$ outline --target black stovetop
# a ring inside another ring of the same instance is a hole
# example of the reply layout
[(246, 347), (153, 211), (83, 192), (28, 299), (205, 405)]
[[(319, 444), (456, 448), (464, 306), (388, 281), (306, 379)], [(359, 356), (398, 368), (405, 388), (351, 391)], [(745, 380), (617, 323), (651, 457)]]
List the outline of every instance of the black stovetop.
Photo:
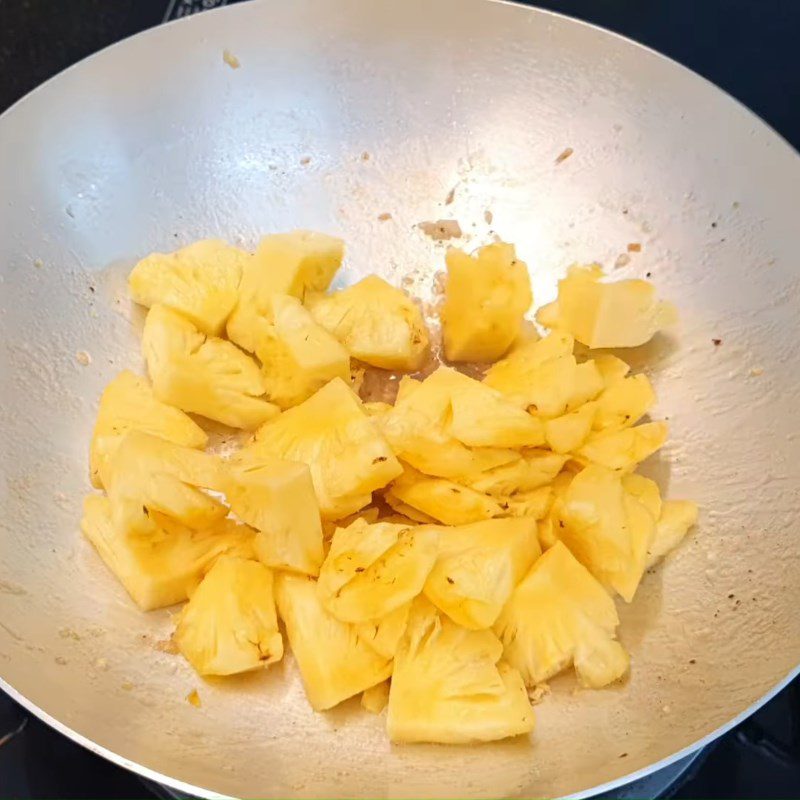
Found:
[[(599, 24), (651, 46), (696, 70), (748, 105), (796, 147), (800, 149), (800, 66), (796, 55), (800, 29), (800, 0), (537, 0), (532, 3)], [(223, 0), (0, 0), (0, 111), (50, 76), (104, 46), (168, 19), (227, 3)], [(705, 750), (669, 795), (684, 798), (800, 798), (800, 678), (748, 720)], [(25, 712), (0, 691), (0, 798), (147, 798), (156, 796), (138, 778), (79, 747)]]

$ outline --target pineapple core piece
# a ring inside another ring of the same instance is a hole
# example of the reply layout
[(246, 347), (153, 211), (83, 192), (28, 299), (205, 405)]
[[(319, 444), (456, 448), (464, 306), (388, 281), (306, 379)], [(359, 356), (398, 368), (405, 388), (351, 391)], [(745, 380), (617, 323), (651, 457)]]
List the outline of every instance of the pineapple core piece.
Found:
[(348, 382), (350, 378), (350, 358), (348, 353), (336, 339), (315, 321), (296, 297), (283, 294), (273, 294), (267, 302), (268, 312), (261, 322), (255, 342), (255, 352), (261, 363), (268, 398), (282, 408), (288, 408), (305, 400), (330, 380), (338, 376)]
[(158, 529), (151, 516), (151, 512), (159, 512), (193, 528), (201, 528), (215, 523), (228, 515), (227, 507), (196, 487), (219, 489), (222, 483), (220, 464), (214, 456), (194, 449), (182, 447), (166, 440), (138, 431), (130, 431), (124, 437), (104, 467), (101, 476), (109, 497), (114, 523), (120, 531), (128, 535), (154, 535)]
[(376, 367), (393, 370), (414, 371), (421, 367), (429, 342), (429, 336), (419, 307), (407, 294), (376, 275), (370, 275), (354, 285), (329, 295), (309, 295), (305, 302), (316, 322), (336, 337), (354, 358)]
[(103, 488), (101, 474), (104, 464), (115, 450), (124, 435), (131, 430), (138, 430), (187, 447), (203, 449), (207, 442), (208, 436), (191, 418), (181, 411), (156, 399), (147, 380), (125, 369), (106, 386), (101, 397), (90, 447), (90, 478), (94, 488)]
[(530, 280), (526, 264), (517, 258), (513, 244), (497, 243), (483, 246), (472, 256), (456, 248), (448, 249), (446, 256), (447, 280), (441, 317), (446, 358), (450, 361), (494, 361), (506, 352), (520, 333), (524, 315), (532, 303)]
[(94, 546), (107, 566), (119, 580), (137, 605), (145, 612), (184, 601), (199, 583), (205, 573), (220, 555), (229, 554), (249, 558), (253, 557), (253, 530), (226, 519), (201, 530), (188, 528), (156, 512), (152, 514), (158, 533), (147, 538), (129, 536), (115, 526), (112, 520), (110, 500), (97, 494), (85, 497), (81, 529)]
[(357, 520), (348, 527), (335, 532), (328, 555), (321, 570), (318, 591), (327, 610), (343, 622), (364, 623), (385, 617), (411, 600), (420, 593), (436, 559), (437, 553), (438, 532), (435, 528), (426, 526), (410, 528), (406, 526), (379, 522), (372, 525)]
[(258, 455), (267, 454), (308, 464), (323, 519), (331, 520), (340, 519), (361, 509), (370, 502), (371, 492), (384, 486), (403, 471), (389, 446), (372, 421), (365, 413), (361, 401), (342, 380), (337, 377), (304, 402), (264, 425), (257, 431), (254, 444), (246, 449)]
[(305, 463), (282, 460), (269, 455), (258, 456), (246, 448), (226, 462), (227, 474), (225, 493), (231, 509), (241, 520), (257, 529), (255, 548), (258, 559), (268, 567), (294, 571), (314, 576), (318, 574), (323, 558), (323, 538), (319, 509), (309, 469)]
[(290, 233), (269, 235), (262, 238), (253, 257), (245, 264), (240, 285), (238, 303), (226, 325), (229, 339), (248, 351), (255, 352), (259, 335), (260, 320), (268, 310), (270, 297), (274, 294), (289, 294), (302, 301), (306, 292), (326, 291), (342, 261), (345, 246), (341, 239), (315, 232), (298, 230)]
[(442, 617), (426, 599), (420, 597), (413, 605), (406, 632), (401, 640), (395, 660), (389, 696), (387, 727), (390, 739), (395, 742), (423, 742), (464, 743), (495, 740), (531, 732), (534, 725), (534, 715), (519, 671), (500, 661), (503, 646), (491, 630), (471, 631), (460, 627), (446, 617)]
[(590, 348), (609, 348), (634, 347), (646, 343), (661, 329), (675, 323), (677, 319), (676, 309), (671, 303), (656, 300), (654, 285), (639, 279), (624, 280), (611, 283), (603, 282), (604, 274), (598, 265), (570, 267), (566, 277), (559, 282), (557, 300), (537, 311), (537, 321), (544, 326), (569, 332), (578, 341)]
[(387, 680), (363, 692), (361, 702), (362, 708), (370, 713), (376, 714), (380, 714), (387, 705), (389, 697), (390, 685), (389, 681)]
[(535, 519), (524, 517), (515, 519), (496, 519), (463, 526), (439, 529), (439, 557), (425, 584), (424, 592), (428, 599), (458, 625), (475, 630), (491, 628), (514, 588), (541, 553), (537, 535), (537, 524)]
[(188, 412), (195, 413), (237, 428), (252, 429), (280, 413), (277, 407), (262, 398), (267, 388), (257, 364), (230, 342), (203, 334), (187, 319), (164, 306), (156, 305), (148, 313), (144, 328), (142, 344), (155, 396), (160, 400)]
[(527, 342), (514, 349), (508, 356), (492, 366), (484, 377), (484, 383), (505, 395), (509, 401), (541, 417), (548, 418), (557, 417), (574, 410), (601, 393), (604, 387), (602, 375), (592, 360), (578, 364), (572, 352), (575, 340), (567, 334), (555, 332), (540, 340)]
[(179, 650), (200, 675), (229, 675), (257, 669), (280, 660), (283, 655), (283, 642), (279, 630), (273, 594), (273, 577), (269, 569), (259, 562), (232, 556), (221, 556), (205, 576), (178, 617), (174, 638)]
[(593, 688), (602, 687), (620, 678), (628, 669), (628, 656), (614, 636), (619, 621), (613, 601), (602, 587), (561, 542), (557, 542), (536, 561), (522, 581), (515, 589), (495, 625), (495, 630), (503, 643), (505, 657), (511, 665), (518, 668), (527, 686), (540, 684), (573, 663), (581, 684)]
[(137, 263), (127, 279), (132, 300), (147, 307), (160, 304), (180, 313), (191, 321), (193, 325), (205, 334), (219, 336), (224, 329), (225, 323), (237, 302), (239, 284), (243, 268), (252, 256), (219, 240), (201, 240), (170, 254), (154, 253)]
[(597, 399), (596, 412), (593, 422), (593, 428), (597, 431), (604, 431), (632, 427), (655, 405), (656, 399), (651, 383), (645, 374), (639, 374), (628, 377), (623, 377), (615, 381), (603, 391)]
[(309, 702), (316, 711), (325, 710), (387, 679), (392, 674), (392, 660), (381, 655), (361, 639), (355, 627), (337, 619), (324, 608), (318, 595), (316, 582), (307, 577), (279, 573), (275, 579), (278, 611), (285, 625), (290, 646), (298, 665)]

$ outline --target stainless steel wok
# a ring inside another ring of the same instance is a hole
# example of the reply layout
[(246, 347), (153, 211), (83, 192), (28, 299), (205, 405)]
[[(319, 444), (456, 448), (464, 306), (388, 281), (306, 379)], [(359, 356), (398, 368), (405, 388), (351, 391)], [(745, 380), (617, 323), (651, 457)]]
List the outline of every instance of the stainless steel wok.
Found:
[[(0, 518), (0, 685), (56, 728), (112, 760), (165, 783), (205, 796), (550, 796), (591, 793), (660, 766), (733, 725), (795, 674), (800, 660), (800, 360), (800, 235), (800, 157), (752, 114), (704, 80), (644, 47), (560, 16), (482, 0), (300, 0), (243, 4), (149, 31), (90, 58), (44, 85), (0, 118), (0, 332), (2, 343), (2, 514)], [(568, 677), (554, 681), (531, 740), (479, 747), (389, 746), (380, 719), (361, 713), (354, 702), (322, 716), (310, 711), (291, 662), (242, 679), (202, 682), (161, 644), (171, 632), (170, 612), (139, 613), (78, 531), (81, 497), (88, 490), (86, 454), (96, 401), (103, 385), (122, 367), (139, 367), (138, 316), (124, 295), (124, 277), (135, 258), (209, 234), (252, 245), (260, 233), (302, 226), (340, 233), (350, 246), (342, 283), (373, 270), (428, 293), (443, 251), (414, 225), (441, 217), (459, 220), (468, 246), (487, 241), (491, 229), (514, 243), (531, 267), (537, 304), (553, 297), (556, 276), (572, 261), (598, 260), (611, 267), (630, 242), (643, 245), (615, 275), (648, 274), (682, 312), (681, 327), (647, 354), (672, 431), (671, 444), (651, 468), (670, 496), (695, 498), (703, 507), (700, 527), (658, 573), (647, 576), (634, 604), (622, 608), (622, 638), (634, 657), (630, 681), (614, 689), (576, 692)], [(237, 70), (222, 61), (224, 48), (241, 60)], [(198, 687), (202, 709), (184, 698)]]

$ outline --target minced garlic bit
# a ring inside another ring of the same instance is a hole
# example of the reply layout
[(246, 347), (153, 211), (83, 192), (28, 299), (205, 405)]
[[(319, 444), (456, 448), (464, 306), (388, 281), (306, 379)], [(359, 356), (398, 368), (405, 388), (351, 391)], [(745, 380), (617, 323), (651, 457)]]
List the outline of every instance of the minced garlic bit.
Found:
[(570, 157), (574, 153), (573, 148), (567, 147), (558, 155), (555, 161), (556, 164), (560, 164)]
[(380, 214), (379, 214), (377, 218), (381, 222), (390, 220), (392, 219), (392, 215), (388, 212), (384, 212)]
[(627, 253), (623, 253), (618, 256), (614, 264), (615, 268), (620, 268), (625, 266), (629, 264), (631, 259)]
[(80, 365), (84, 366), (88, 366), (92, 361), (90, 354), (86, 350), (82, 350), (77, 352), (75, 356), (76, 360)]
[(223, 52), (223, 62), (233, 69), (237, 69), (240, 68), (241, 64), (238, 58), (229, 51), (226, 48)]
[(753, 377), (757, 377), (762, 376), (764, 372), (763, 368), (759, 367), (755, 367), (750, 370), (749, 375)]

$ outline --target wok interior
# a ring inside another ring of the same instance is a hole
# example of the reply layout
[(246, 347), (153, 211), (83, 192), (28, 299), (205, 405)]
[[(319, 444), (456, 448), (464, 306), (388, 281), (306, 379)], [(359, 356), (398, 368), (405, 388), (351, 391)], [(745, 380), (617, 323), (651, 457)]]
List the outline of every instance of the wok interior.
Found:
[[(151, 31), (90, 59), (34, 94), (0, 120), (0, 184), (6, 189), (0, 233), (4, 511), (0, 525), (0, 677), (52, 719), (123, 760), (200, 792), (248, 796), (547, 796), (586, 791), (671, 756), (734, 718), (794, 670), (800, 659), (797, 491), (798, 287), (794, 216), (800, 200), (800, 159), (753, 116), (696, 76), (624, 40), (550, 14), (476, 0), (407, 3), (305, 0), (293, 4), (249, 3)], [(137, 257), (209, 235), (252, 246), (260, 233), (307, 226), (344, 236), (349, 248), (339, 285), (374, 271), (428, 298), (444, 253), (414, 225), (443, 217), (459, 220), (469, 248), (498, 235), (514, 243), (531, 268), (537, 306), (553, 297), (556, 278), (570, 262), (597, 260), (609, 267), (631, 241), (644, 250), (614, 275), (651, 277), (682, 314), (681, 328), (629, 357), (652, 371), (671, 443), (650, 469), (668, 496), (694, 498), (702, 507), (700, 526), (659, 571), (646, 577), (633, 604), (622, 608), (621, 638), (633, 657), (628, 682), (603, 691), (578, 691), (570, 678), (558, 678), (538, 713), (534, 737), (478, 747), (390, 746), (379, 719), (361, 713), (354, 701), (322, 716), (311, 713), (290, 660), (259, 675), (205, 682), (162, 646), (172, 629), (169, 611), (140, 615), (78, 532), (81, 496), (88, 490), (86, 454), (98, 393), (120, 368), (141, 366), (137, 335), (142, 318), (125, 297), (124, 276)], [(235, 72), (221, 60), (226, 47), (243, 65)], [(201, 694), (200, 710), (185, 701), (193, 687)], [(80, 349), (92, 356), (88, 367), (75, 360)], [(574, 155), (554, 163), (567, 146)]]

